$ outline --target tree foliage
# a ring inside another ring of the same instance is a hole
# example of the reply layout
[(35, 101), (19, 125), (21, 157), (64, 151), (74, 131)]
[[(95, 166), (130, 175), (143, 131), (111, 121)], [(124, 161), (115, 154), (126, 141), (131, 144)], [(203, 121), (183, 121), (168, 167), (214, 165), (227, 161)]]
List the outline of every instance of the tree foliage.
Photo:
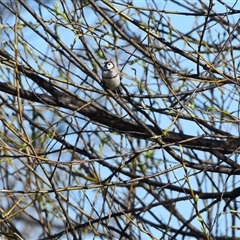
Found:
[[(0, 81), (0, 113), (1, 193), (2, 197), (0, 212), (2, 238), (9, 239), (200, 239), (238, 239), (240, 226), (238, 210), (239, 182), (239, 79), (239, 4), (228, 5), (221, 1), (127, 1), (55, 1), (0, 1), (1, 16)], [(104, 61), (110, 58), (117, 62), (122, 76), (121, 95), (116, 94), (105, 87), (101, 81), (101, 69)]]

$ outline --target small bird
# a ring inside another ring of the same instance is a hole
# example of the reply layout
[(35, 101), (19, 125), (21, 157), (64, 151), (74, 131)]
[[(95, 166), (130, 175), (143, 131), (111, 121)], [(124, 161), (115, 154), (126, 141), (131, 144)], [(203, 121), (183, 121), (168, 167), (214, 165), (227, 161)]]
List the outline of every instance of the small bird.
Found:
[(120, 72), (116, 63), (117, 62), (112, 61), (112, 59), (109, 59), (105, 61), (102, 71), (102, 79), (106, 85), (110, 90), (118, 90), (116, 89), (120, 86), (121, 80)]

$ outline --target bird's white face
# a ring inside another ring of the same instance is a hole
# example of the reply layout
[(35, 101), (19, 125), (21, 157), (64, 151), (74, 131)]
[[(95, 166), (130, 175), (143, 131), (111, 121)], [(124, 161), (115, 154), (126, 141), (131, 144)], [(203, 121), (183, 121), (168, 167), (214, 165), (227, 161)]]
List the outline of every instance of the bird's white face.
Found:
[(104, 70), (109, 70), (114, 68), (115, 67), (112, 61), (106, 61), (104, 64)]

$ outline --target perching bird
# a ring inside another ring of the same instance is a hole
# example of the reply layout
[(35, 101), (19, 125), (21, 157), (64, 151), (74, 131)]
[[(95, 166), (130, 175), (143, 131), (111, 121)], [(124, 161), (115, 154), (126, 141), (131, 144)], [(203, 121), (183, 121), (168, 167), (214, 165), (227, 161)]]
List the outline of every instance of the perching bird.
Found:
[(105, 61), (104, 66), (102, 70), (102, 79), (106, 85), (110, 90), (118, 90), (116, 89), (120, 86), (121, 80), (120, 72), (116, 63), (110, 59), (109, 59)]

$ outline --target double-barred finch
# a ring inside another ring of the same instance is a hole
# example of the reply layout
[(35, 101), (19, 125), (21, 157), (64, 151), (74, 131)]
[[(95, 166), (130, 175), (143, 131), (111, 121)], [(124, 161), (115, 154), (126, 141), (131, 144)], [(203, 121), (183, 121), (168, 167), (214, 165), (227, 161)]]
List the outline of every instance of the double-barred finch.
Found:
[(114, 90), (118, 88), (120, 85), (121, 81), (120, 72), (116, 63), (110, 59), (109, 59), (105, 61), (102, 71), (102, 79), (106, 85), (110, 90)]

